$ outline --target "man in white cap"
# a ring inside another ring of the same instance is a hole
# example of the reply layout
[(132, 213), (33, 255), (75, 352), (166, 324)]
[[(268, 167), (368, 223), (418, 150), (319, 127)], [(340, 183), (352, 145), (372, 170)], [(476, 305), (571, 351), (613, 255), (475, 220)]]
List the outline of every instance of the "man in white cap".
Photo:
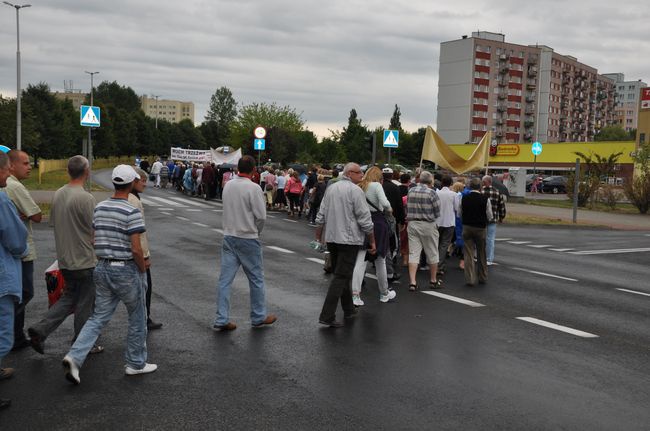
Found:
[(141, 178), (130, 165), (119, 165), (112, 171), (112, 179), (115, 189), (114, 195), (109, 199), (99, 203), (95, 209), (93, 218), (94, 238), (94, 246), (98, 261), (94, 271), (94, 281), (96, 289), (95, 306), (93, 314), (87, 321), (69, 352), (63, 360), (67, 380), (75, 384), (80, 384), (79, 370), (100, 334), (102, 329), (110, 320), (119, 302), (124, 302), (128, 312), (128, 327), (125, 374), (132, 375), (151, 373), (157, 369), (157, 365), (147, 363), (146, 335), (147, 337), (145, 298), (146, 285), (145, 280), (146, 265), (139, 236), (146, 231), (141, 212), (128, 203), (128, 196), (133, 187), (133, 182)]

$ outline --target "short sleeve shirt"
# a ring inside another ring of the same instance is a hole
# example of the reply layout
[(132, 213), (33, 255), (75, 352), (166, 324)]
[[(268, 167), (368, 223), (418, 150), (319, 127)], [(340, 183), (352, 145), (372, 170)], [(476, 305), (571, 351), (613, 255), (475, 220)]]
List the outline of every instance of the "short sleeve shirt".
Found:
[(95, 250), (97, 257), (101, 259), (118, 260), (129, 260), (133, 259), (130, 237), (134, 234), (140, 234), (146, 231), (144, 222), (141, 211), (130, 204), (127, 200), (123, 199), (110, 198), (98, 204), (94, 212), (93, 223), (93, 227), (95, 231)]
[(2, 189), (8, 196), (14, 204), (18, 212), (28, 218), (23, 221), (28, 231), (28, 237), (27, 242), (29, 250), (27, 256), (23, 258), (23, 261), (32, 261), (36, 259), (36, 253), (33, 238), (32, 223), (29, 218), (42, 212), (39, 207), (34, 201), (26, 188), (21, 182), (12, 175), (7, 180), (7, 184), (6, 188)]

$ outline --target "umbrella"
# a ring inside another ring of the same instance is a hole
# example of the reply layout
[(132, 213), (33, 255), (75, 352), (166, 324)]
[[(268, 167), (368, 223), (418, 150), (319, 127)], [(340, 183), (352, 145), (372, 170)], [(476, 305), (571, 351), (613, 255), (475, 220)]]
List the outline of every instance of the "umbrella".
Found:
[(218, 166), (216, 166), (220, 169), (229, 169), (233, 170), (237, 168), (237, 165), (229, 163), (224, 163)]
[(301, 164), (291, 164), (287, 166), (295, 171), (297, 171), (300, 173), (305, 173), (307, 170), (305, 166)]

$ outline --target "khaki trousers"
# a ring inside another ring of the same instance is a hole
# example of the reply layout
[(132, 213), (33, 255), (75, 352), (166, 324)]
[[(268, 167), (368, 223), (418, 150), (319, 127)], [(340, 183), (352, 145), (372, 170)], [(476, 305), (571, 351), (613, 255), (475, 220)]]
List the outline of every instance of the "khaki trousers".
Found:
[[(465, 267), (464, 271), (465, 281), (468, 285), (474, 285), (478, 282), (485, 283), (488, 276), (486, 254), (486, 228), (479, 228), (467, 225), (463, 225), (463, 232), (464, 248), (463, 248)], [(474, 256), (477, 256), (477, 262), (474, 264)]]

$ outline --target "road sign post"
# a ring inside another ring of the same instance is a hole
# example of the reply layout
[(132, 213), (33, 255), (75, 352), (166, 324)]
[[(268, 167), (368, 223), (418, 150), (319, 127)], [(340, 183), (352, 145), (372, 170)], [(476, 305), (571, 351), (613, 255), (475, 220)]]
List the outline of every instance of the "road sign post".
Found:
[(265, 138), (267, 133), (265, 128), (259, 124), (254, 130), (254, 150), (258, 150), (258, 166), (262, 165), (261, 164), (261, 152), (265, 150)]
[(542, 153), (542, 148), (543, 148), (541, 143), (537, 141), (536, 141), (532, 144), (531, 149), (531, 151), (534, 156), (533, 170), (534, 175), (536, 175), (536, 157)]
[[(93, 158), (91, 129), (95, 127), (100, 127), (100, 116), (101, 118), (100, 108), (92, 105), (92, 84), (91, 87), (91, 106), (84, 105), (80, 106), (80, 125), (88, 128), (88, 137), (86, 147), (87, 154), (84, 154), (87, 158), (89, 162), (89, 167), (92, 171)], [(87, 185), (87, 189), (90, 190), (90, 179), (88, 179)]]
[(391, 161), (391, 150), (394, 148), (398, 148), (399, 142), (399, 130), (385, 130), (383, 136), (383, 147), (388, 149), (388, 163), (392, 162)]

